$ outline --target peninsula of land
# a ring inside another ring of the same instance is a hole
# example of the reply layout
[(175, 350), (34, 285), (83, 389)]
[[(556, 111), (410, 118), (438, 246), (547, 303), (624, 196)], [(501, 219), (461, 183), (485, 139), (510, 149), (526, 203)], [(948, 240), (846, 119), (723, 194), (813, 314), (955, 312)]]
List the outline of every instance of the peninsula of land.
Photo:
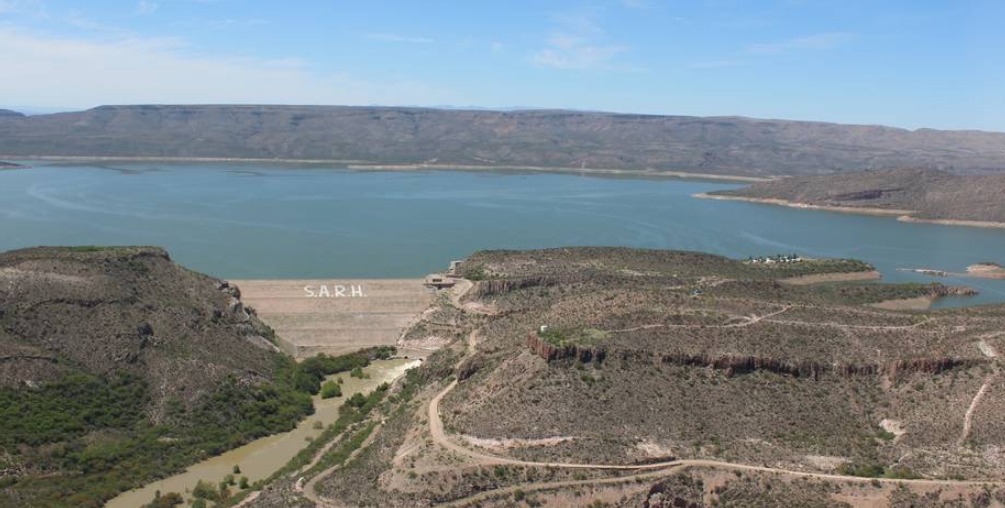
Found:
[(897, 217), (900, 221), (983, 227), (1005, 228), (1005, 200), (1000, 199), (1005, 191), (1005, 174), (969, 175), (957, 175), (940, 171), (912, 169), (889, 170), (840, 173), (830, 175), (795, 177), (756, 183), (746, 188), (696, 195), (696, 197), (728, 200), (736, 200), (800, 208)]
[[(933, 284), (886, 284), (854, 281), (872, 272), (870, 265), (850, 260), (811, 260), (796, 256), (770, 262), (741, 261), (692, 252), (601, 248), (569, 248), (532, 251), (487, 251), (474, 254), (460, 265), (455, 282), (400, 339), (399, 346), (450, 337), (404, 383), (362, 430), (346, 435), (326, 467), (274, 481), (247, 494), (249, 508), (302, 505), (331, 506), (566, 506), (590, 503), (623, 506), (888, 506), (972, 506), (985, 496), (1005, 500), (1005, 470), (996, 457), (1003, 399), (991, 387), (1001, 378), (1002, 306), (923, 311), (913, 300), (965, 293), (965, 289)], [(879, 304), (906, 300), (900, 307)]]
[(960, 273), (928, 268), (918, 268), (912, 269), (902, 268), (898, 270), (918, 273), (935, 277), (968, 277), (988, 279), (1005, 279), (1005, 267), (995, 262), (982, 262), (968, 266), (965, 272)]
[(29, 167), (24, 165), (0, 160), (0, 169), (23, 169)]

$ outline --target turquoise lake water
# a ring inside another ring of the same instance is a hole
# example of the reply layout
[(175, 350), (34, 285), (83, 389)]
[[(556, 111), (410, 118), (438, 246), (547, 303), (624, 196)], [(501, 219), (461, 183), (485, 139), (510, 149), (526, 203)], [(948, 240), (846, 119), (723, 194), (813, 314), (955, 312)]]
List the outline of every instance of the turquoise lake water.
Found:
[(945, 300), (941, 305), (1005, 302), (1005, 281), (970, 279), (936, 279), (895, 270), (899, 268), (931, 268), (959, 272), (974, 262), (993, 261), (1005, 264), (1005, 230), (899, 223), (894, 219), (692, 198), (693, 193), (738, 187), (732, 184), (693, 181), (598, 177), (563, 174), (480, 173), (442, 171), (376, 172), (244, 164), (180, 164), (48, 165), (36, 163), (33, 169), (0, 171), (0, 250), (40, 245), (157, 245), (167, 247), (175, 260), (191, 268), (220, 277), (247, 278), (418, 277), (480, 249), (515, 249), (583, 245), (596, 245), (699, 250), (735, 257), (795, 252), (812, 257), (853, 257), (877, 265), (887, 281), (964, 283), (983, 292), (979, 298)]

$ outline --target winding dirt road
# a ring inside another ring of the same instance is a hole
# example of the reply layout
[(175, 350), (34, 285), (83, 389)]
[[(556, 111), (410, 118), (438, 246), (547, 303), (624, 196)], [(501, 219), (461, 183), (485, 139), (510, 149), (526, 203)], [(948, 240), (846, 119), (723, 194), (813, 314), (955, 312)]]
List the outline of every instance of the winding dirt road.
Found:
[[(929, 486), (968, 486), (1001, 485), (1005, 482), (995, 481), (872, 478), (800, 471), (711, 460), (685, 459), (634, 465), (615, 464), (530, 461), (501, 456), (471, 449), (454, 442), (446, 433), (440, 413), (440, 406), (443, 399), (458, 386), (458, 381), (454, 380), (434, 397), (429, 403), (427, 412), (432, 441), (443, 448), (486, 464), (493, 464), (574, 469), (642, 471), (648, 472), (623, 477), (524, 485), (483, 492), (471, 497), (451, 502), (446, 506), (457, 506), (509, 493), (519, 488), (525, 491), (572, 486), (623, 482), (629, 480), (660, 477), (673, 474), (689, 467), (705, 467), (734, 470), (772, 473), (825, 480), (860, 483), (878, 482), (886, 484), (909, 484)], [(456, 363), (457, 367), (474, 354), (480, 329), (476, 329), (469, 334), (466, 341), (467, 353)], [(461, 310), (471, 311), (473, 307), (460, 305), (460, 299), (474, 286), (468, 285), (452, 300)], [(788, 308), (753, 319), (746, 326), (758, 322), (765, 318), (785, 312)]]
[[(442, 400), (458, 386), (458, 381), (454, 380), (430, 400), (427, 410), (431, 438), (434, 443), (442, 448), (485, 464), (555, 468), (624, 471), (638, 471), (638, 473), (621, 477), (524, 484), (483, 492), (447, 503), (442, 506), (461, 506), (512, 493), (519, 489), (525, 492), (578, 486), (612, 484), (659, 478), (679, 473), (691, 467), (704, 467), (738, 471), (770, 473), (823, 480), (856, 483), (910, 484), (924, 486), (962, 486), (969, 487), (1005, 484), (999, 481), (870, 478), (801, 471), (712, 460), (684, 459), (642, 464), (616, 464), (531, 461), (496, 455), (466, 447), (452, 440), (445, 430), (440, 411)], [(462, 299), (474, 286), (470, 281), (462, 280), (451, 294), (449, 301), (461, 311), (485, 315), (495, 314), (490, 308), (471, 303), (462, 303)], [(320, 507), (329, 508), (337, 506), (332, 501), (316, 494), (313, 489), (315, 484), (336, 468), (332, 468), (319, 474), (298, 489), (309, 499)], [(480, 328), (471, 332), (466, 339), (466, 352), (457, 362), (456, 367), (476, 353)], [(738, 326), (748, 326), (783, 313), (790, 309), (786, 308), (761, 316), (754, 316)], [(968, 433), (970, 416), (986, 389), (986, 382), (972, 403), (965, 423), (963, 439)], [(917, 324), (904, 327), (875, 327), (880, 328), (915, 328)], [(367, 440), (371, 440), (380, 428), (376, 428)], [(843, 326), (836, 323), (826, 323), (830, 325)], [(352, 454), (364, 449), (365, 445)]]

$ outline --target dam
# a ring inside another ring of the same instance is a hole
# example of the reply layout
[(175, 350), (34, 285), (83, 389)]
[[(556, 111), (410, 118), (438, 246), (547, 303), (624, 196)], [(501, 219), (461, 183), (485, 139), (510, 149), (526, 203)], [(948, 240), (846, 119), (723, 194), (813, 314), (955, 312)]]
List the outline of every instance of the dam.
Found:
[(235, 280), (229, 281), (240, 289), (242, 302), (255, 310), (260, 318), (276, 331), (281, 349), (299, 359), (322, 353), (335, 356), (374, 346), (394, 346), (401, 335), (433, 301), (436, 291), (424, 285), (424, 279), (356, 279), (348, 280), (290, 279), (286, 280)]

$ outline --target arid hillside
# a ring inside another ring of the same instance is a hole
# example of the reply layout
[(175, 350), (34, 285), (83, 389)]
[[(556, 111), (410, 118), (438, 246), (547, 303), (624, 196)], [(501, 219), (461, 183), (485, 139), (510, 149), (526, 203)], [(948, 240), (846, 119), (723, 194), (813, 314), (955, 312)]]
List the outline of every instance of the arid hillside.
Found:
[[(564, 461), (633, 463), (680, 457), (785, 463), (793, 467), (811, 467), (818, 456), (835, 463), (898, 465), (929, 476), (996, 472), (995, 461), (954, 462), (952, 467), (934, 457), (956, 456), (961, 442), (978, 450), (995, 445), (1003, 436), (995, 419), (977, 417), (971, 432), (964, 432), (964, 416), (974, 395), (997, 369), (997, 361), (980, 348), (981, 340), (992, 350), (1001, 349), (1001, 310), (912, 313), (882, 311), (866, 304), (912, 296), (931, 287), (864, 284), (793, 286), (777, 282), (810, 261), (779, 265), (751, 265), (705, 255), (639, 251), (575, 250), (520, 253), (481, 253), (466, 265), (480, 279), (472, 296), (502, 314), (479, 330), (478, 369), (444, 400), (445, 425), (477, 438), (564, 439), (559, 445), (512, 450), (519, 457)], [(1000, 402), (988, 397), (978, 416)]]
[(1005, 223), (1005, 201), (1001, 198), (1005, 190), (1005, 175), (955, 175), (940, 171), (912, 169), (896, 169), (879, 171), (852, 172), (821, 176), (796, 177), (755, 184), (739, 190), (715, 192), (713, 196), (748, 198), (756, 200), (780, 200), (797, 204), (902, 211), (917, 219), (975, 221)]
[(1005, 307), (928, 311), (885, 310), (874, 304), (895, 300), (967, 293), (963, 289), (937, 285), (895, 285), (851, 280), (872, 276), (871, 266), (852, 260), (809, 260), (750, 263), (700, 253), (608, 248), (572, 248), (535, 251), (493, 251), (476, 253), (461, 266), (465, 279), (436, 303), (399, 343), (452, 341), (395, 389), (364, 432), (342, 436), (339, 453), (321, 458), (330, 466), (275, 481), (248, 506), (595, 506), (991, 506), (1005, 497), (1005, 461), (1000, 451), (1005, 432), (997, 415), (1005, 409), (999, 353), (1005, 346)]
[(260, 435), (286, 429), (312, 410), (308, 396), (291, 389), (286, 379), (293, 363), (270, 343), (271, 331), (241, 304), (236, 287), (175, 265), (162, 248), (32, 248), (0, 254), (0, 506), (98, 506), (113, 494)]
[(1005, 134), (974, 131), (909, 130), (884, 127), (726, 117), (689, 117), (570, 111), (472, 111), (393, 107), (136, 105), (132, 106), (104, 106), (80, 112), (27, 116), (0, 113), (0, 156), (71, 156), (180, 158), (295, 159), (335, 161), (348, 164), (569, 168), (593, 168), (659, 172), (692, 172), (725, 175), (758, 176), (821, 174), (845, 171), (900, 167), (934, 168), (960, 173), (998, 172), (1005, 170)]

